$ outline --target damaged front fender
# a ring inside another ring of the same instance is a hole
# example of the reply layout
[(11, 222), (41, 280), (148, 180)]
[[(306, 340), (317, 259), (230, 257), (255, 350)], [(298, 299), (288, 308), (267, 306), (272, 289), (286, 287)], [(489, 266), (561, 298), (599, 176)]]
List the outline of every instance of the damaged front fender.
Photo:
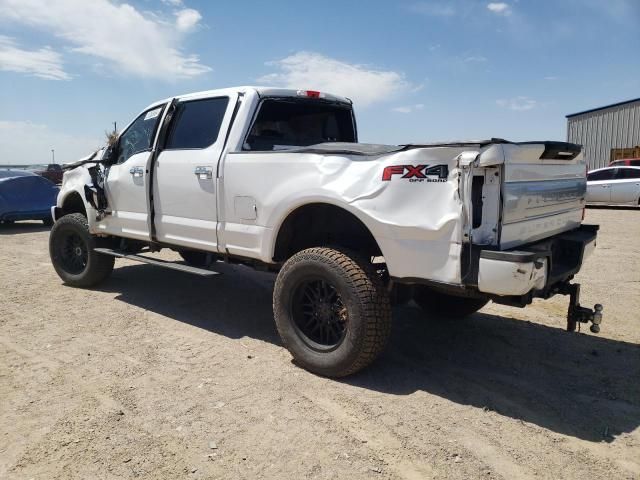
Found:
[[(103, 159), (106, 149), (101, 149), (75, 162), (63, 165), (64, 172), (62, 185), (55, 206), (52, 210), (56, 220), (67, 213), (86, 213), (90, 231), (94, 230), (96, 222), (103, 218), (108, 207), (104, 187), (106, 175), (106, 168)], [(82, 209), (78, 204), (81, 200)]]

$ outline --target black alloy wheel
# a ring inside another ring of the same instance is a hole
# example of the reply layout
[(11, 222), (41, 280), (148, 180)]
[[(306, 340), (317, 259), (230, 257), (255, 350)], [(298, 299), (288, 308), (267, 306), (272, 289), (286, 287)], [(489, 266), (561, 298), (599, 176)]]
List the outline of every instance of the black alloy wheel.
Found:
[(308, 346), (318, 351), (324, 351), (336, 349), (344, 339), (347, 328), (348, 318), (348, 313), (341, 296), (334, 285), (324, 279), (316, 278), (301, 282), (294, 293), (291, 304), (291, 315), (294, 320), (296, 328), (299, 330)]

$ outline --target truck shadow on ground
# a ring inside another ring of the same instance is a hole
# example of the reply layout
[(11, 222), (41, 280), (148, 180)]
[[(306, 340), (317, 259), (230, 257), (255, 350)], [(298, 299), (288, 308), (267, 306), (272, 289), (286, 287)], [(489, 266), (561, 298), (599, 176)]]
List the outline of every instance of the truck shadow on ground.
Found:
[[(511, 318), (480, 313), (464, 320), (426, 319), (420, 310), (409, 305), (395, 308), (393, 332), (388, 348), (371, 367), (358, 374), (339, 381), (349, 385), (398, 396), (424, 391), (457, 403), (494, 411), (502, 415), (534, 424), (555, 432), (594, 442), (611, 442), (621, 433), (634, 431), (640, 423), (640, 345), (600, 337), (585, 333), (568, 333), (562, 330)], [(202, 278), (142, 265), (118, 267), (100, 290), (117, 293), (118, 300), (230, 338), (251, 337), (280, 346), (271, 311), (273, 275), (255, 272), (247, 268), (220, 264), (215, 268), (224, 274), (211, 278)], [(513, 309), (514, 318), (518, 316), (518, 309)]]

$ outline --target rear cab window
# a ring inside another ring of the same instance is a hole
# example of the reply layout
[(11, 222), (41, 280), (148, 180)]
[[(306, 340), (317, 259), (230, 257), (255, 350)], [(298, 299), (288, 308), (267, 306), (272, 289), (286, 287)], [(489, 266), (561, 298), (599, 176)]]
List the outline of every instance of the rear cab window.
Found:
[(338, 102), (289, 98), (266, 98), (260, 105), (256, 116), (243, 145), (243, 151), (266, 151), (283, 150), (329, 142), (356, 142), (357, 138), (352, 109), (350, 105)]

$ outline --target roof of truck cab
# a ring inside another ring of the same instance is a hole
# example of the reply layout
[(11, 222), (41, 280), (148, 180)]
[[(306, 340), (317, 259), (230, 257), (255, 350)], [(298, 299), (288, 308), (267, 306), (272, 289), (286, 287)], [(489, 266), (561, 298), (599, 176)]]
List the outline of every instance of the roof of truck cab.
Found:
[[(201, 98), (223, 96), (238, 93), (246, 93), (250, 91), (256, 92), (262, 97), (292, 97), (301, 98), (300, 92), (307, 91), (304, 89), (290, 89), (260, 86), (238, 86), (219, 89), (201, 91), (178, 95), (155, 102), (148, 106), (145, 110), (161, 105), (175, 98), (179, 100), (188, 100), (192, 98)], [(345, 97), (335, 95), (325, 92), (321, 92), (322, 99), (345, 103), (352, 104), (351, 100)]]

